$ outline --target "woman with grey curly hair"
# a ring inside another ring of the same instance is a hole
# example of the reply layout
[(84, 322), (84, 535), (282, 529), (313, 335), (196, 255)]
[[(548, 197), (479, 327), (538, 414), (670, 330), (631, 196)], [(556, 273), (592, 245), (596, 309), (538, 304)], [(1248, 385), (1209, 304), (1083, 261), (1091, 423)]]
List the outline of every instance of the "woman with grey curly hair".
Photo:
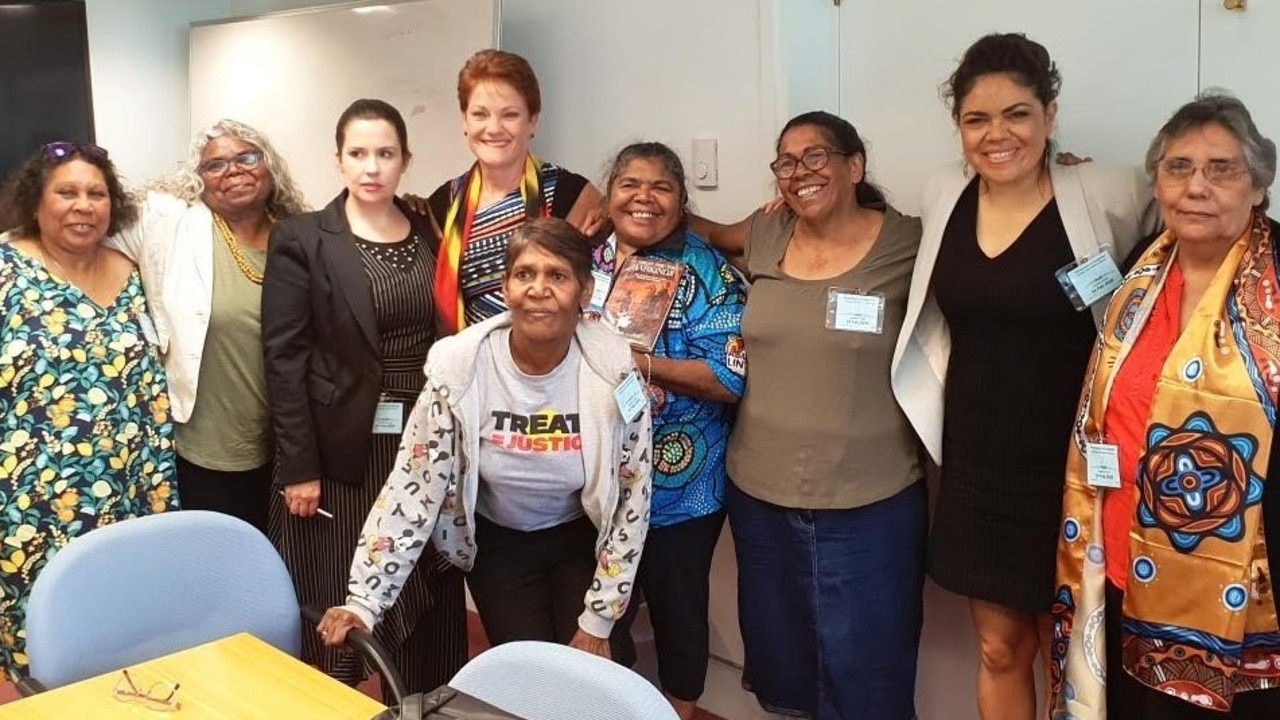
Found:
[[(178, 451), (178, 479), (183, 491), (185, 508), (214, 510), (237, 516), (266, 531), (273, 454), (261, 343), (261, 294), (268, 236), (275, 222), (307, 210), (284, 161), (258, 130), (225, 118), (196, 133), (187, 159), (177, 173), (148, 184), (139, 221), (113, 237), (109, 243), (138, 262), (148, 299), (153, 308), (157, 336), (169, 377)], [(198, 387), (211, 390), (198, 395)]]

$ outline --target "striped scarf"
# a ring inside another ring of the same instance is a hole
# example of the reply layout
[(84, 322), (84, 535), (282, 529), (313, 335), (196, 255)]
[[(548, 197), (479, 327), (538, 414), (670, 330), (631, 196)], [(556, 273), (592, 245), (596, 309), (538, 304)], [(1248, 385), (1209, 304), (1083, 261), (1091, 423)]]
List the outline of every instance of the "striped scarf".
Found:
[[(1229, 711), (1236, 693), (1280, 686), (1280, 634), (1270, 585), (1261, 509), (1280, 380), (1280, 307), (1274, 246), (1267, 217), (1257, 212), (1250, 228), (1234, 243), (1163, 366), (1153, 395), (1137, 477), (1135, 515), (1130, 521), (1128, 576), (1123, 604), (1122, 662), (1125, 670), (1143, 684), (1212, 710)], [(1169, 231), (1155, 241), (1114, 296), (1091, 360), (1069, 451), (1057, 560), (1057, 589), (1050, 669), (1054, 718), (1106, 720), (1105, 559), (1101, 493), (1087, 483), (1087, 439), (1101, 436), (1113, 379), (1148, 319), (1176, 257), (1177, 242)]]
[[(437, 307), (446, 332), (454, 333), (465, 327), (464, 300), (461, 291), (459, 277), (462, 253), (469, 240), (479, 205), (482, 186), (481, 169), (477, 161), (459, 183), (455, 183), (452, 200), (443, 229), (442, 242), (438, 256), (434, 293)], [(540, 172), (542, 164), (534, 155), (528, 154), (520, 189), (527, 218), (548, 217), (551, 209), (545, 201)]]

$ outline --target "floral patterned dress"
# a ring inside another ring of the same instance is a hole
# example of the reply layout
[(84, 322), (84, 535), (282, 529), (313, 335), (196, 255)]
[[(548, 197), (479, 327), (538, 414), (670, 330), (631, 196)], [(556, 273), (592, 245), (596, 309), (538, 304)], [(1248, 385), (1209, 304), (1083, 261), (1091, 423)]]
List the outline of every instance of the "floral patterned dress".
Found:
[(25, 611), (31, 583), (52, 556), (76, 536), (122, 519), (178, 508), (178, 496), (173, 477), (175, 463), (165, 375), (155, 346), (144, 337), (151, 332), (139, 276), (136, 270), (110, 307), (101, 307), (74, 286), (49, 275), (41, 264), (9, 244), (2, 244), (0, 254), (0, 425), (0, 666), (11, 674), (25, 671)]

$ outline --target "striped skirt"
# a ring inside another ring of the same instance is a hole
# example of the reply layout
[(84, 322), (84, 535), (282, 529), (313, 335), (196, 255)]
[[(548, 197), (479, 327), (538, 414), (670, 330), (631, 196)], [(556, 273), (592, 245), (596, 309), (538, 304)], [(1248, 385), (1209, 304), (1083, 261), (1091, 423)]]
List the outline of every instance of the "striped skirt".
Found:
[[(323, 609), (345, 604), (350, 567), (359, 533), (394, 463), (400, 436), (380, 433), (370, 437), (368, 469), (360, 486), (322, 480), (320, 507), (333, 514), (332, 519), (317, 515), (307, 519), (290, 515), (278, 493), (273, 496), (268, 531), (291, 574), (301, 604)], [(446, 683), (467, 660), (467, 646), (464, 574), (428, 549), (411, 574), (394, 606), (385, 615), (373, 633), (389, 650), (411, 692), (427, 691)], [(303, 660), (345, 683), (356, 684), (369, 674), (357, 655), (324, 647), (311, 627), (303, 631)]]

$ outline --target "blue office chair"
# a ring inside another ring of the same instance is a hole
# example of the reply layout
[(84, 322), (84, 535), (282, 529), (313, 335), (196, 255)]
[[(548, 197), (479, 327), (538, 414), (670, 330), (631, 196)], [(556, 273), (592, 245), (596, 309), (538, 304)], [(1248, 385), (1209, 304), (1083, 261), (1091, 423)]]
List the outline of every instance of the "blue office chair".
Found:
[[(27, 692), (56, 687), (245, 631), (295, 657), (300, 654), (302, 625), (297, 598), (287, 568), (268, 539), (247, 522), (220, 513), (191, 510), (150, 515), (99, 528), (75, 539), (53, 557), (33, 583), (27, 610), (27, 651), (32, 681), (19, 684)], [(385, 675), (397, 700), (405, 689), (381, 646), (368, 634), (357, 633), (347, 642), (367, 657)], [(308, 619), (318, 619), (319, 612), (307, 608)]]
[(527, 720), (678, 720), (678, 716), (660, 691), (642, 676), (612, 661), (560, 644), (532, 641), (517, 641), (503, 644), (482, 653), (465, 665), (449, 682), (449, 686)]

